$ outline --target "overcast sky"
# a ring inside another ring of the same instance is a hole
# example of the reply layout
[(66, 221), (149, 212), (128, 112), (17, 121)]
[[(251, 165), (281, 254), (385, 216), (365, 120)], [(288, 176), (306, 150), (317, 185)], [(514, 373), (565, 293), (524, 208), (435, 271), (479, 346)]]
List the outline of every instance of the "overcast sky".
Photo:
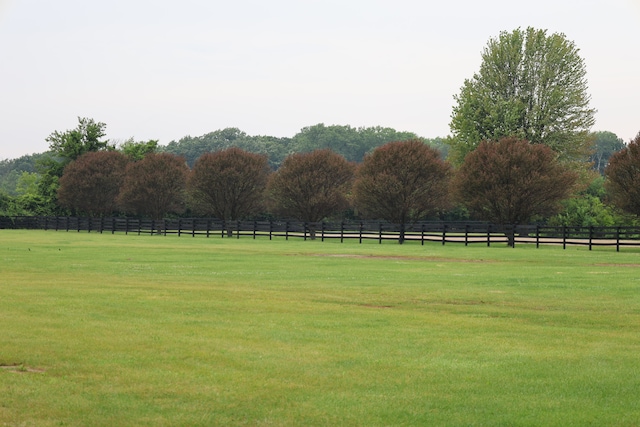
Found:
[(481, 52), (489, 39), (501, 31), (530, 26), (563, 33), (576, 44), (586, 63), (592, 107), (598, 110), (594, 130), (609, 130), (628, 142), (640, 129), (640, 0), (540, 0), (532, 3), (509, 0), (450, 0), (446, 1), (412, 0), (179, 0), (0, 0), (0, 160), (48, 150), (45, 139), (52, 131), (76, 128), (78, 115), (107, 123), (107, 137), (114, 141), (159, 139), (162, 145), (187, 135), (197, 136), (226, 127), (237, 127), (251, 135), (292, 136), (304, 127), (316, 124), (390, 127), (427, 137), (448, 136), (453, 97), (479, 67)]

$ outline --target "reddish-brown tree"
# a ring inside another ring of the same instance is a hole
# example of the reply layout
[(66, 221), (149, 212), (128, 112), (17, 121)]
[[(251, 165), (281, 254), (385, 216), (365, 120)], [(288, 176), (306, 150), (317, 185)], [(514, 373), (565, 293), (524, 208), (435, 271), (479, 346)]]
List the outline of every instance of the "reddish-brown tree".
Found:
[(141, 215), (149, 216), (154, 219), (159, 219), (168, 213), (182, 213), (185, 208), (186, 183), (189, 173), (189, 169), (182, 157), (166, 153), (149, 153), (142, 160), (127, 164), (125, 179), (117, 201), (126, 212)]
[[(251, 153), (235, 147), (213, 153), (206, 153), (197, 159), (189, 179), (188, 188), (191, 203), (196, 211), (208, 215), (212, 215), (225, 221), (231, 221), (244, 218), (257, 213), (263, 208), (264, 194), (270, 171), (267, 156)], [(229, 226), (226, 233), (232, 236), (232, 231)]]
[(527, 141), (514, 138), (504, 138), (496, 142), (482, 142), (477, 149), (467, 155), (463, 164), (456, 175), (453, 187), (461, 202), (478, 218), (500, 224), (519, 224), (528, 222), (536, 215), (546, 216), (554, 214), (560, 208), (559, 202), (570, 196), (578, 177), (576, 173), (568, 169), (557, 161), (557, 155), (547, 146), (540, 144), (531, 144)]
[(65, 167), (64, 172), (59, 182), (58, 194), (58, 203), (63, 206), (79, 213), (101, 216), (111, 214), (117, 210), (117, 197), (124, 179), (125, 171), (128, 160), (126, 156), (119, 152), (113, 151), (92, 151), (82, 155)]
[(366, 156), (363, 163), (359, 168), (354, 188), (355, 206), (367, 217), (386, 220), (400, 225), (400, 244), (404, 239), (404, 231), (406, 224), (416, 221), (431, 213), (434, 213), (448, 206), (448, 188), (451, 175), (451, 166), (442, 160), (438, 151), (418, 140), (409, 140), (389, 143), (374, 150), (371, 154)]
[[(273, 209), (276, 213), (292, 217), (310, 223), (315, 223), (348, 208), (349, 204), (347, 197), (354, 175), (355, 165), (349, 162), (342, 156), (326, 149), (305, 153), (299, 153), (288, 156), (277, 171), (272, 176), (268, 185), (268, 190), (273, 203)], [(313, 224), (310, 224), (311, 238), (315, 236)]]
[(611, 156), (608, 165), (605, 170), (605, 187), (613, 203), (622, 210), (640, 216), (640, 131), (637, 136), (624, 148)]

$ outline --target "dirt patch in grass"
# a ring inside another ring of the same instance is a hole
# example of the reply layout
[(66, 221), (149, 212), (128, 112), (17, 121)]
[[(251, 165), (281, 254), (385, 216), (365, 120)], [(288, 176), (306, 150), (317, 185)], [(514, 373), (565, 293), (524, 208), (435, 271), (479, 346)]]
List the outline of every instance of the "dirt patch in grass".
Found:
[(389, 309), (394, 307), (391, 305), (383, 305), (365, 304), (360, 304), (360, 306), (368, 308), (385, 309)]
[(18, 373), (44, 373), (45, 371), (44, 369), (26, 366), (27, 365), (15, 363), (17, 364), (0, 364), (0, 369), (11, 372)]
[(640, 264), (626, 264), (606, 263), (600, 263), (598, 264), (593, 264), (594, 266), (605, 267), (623, 267), (640, 268)]
[(486, 263), (493, 262), (495, 261), (481, 259), (477, 260), (435, 257), (390, 256), (388, 255), (370, 255), (348, 254), (310, 254), (308, 255), (319, 257), (344, 258), (361, 259), (399, 260), (423, 261), (432, 262), (447, 262), (470, 263)]

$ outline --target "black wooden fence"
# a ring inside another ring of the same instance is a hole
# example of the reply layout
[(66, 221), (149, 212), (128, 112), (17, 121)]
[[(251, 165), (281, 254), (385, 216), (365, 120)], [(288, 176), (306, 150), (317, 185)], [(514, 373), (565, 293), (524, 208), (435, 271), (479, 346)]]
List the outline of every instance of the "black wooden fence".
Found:
[(308, 223), (297, 221), (274, 220), (270, 221), (225, 221), (209, 218), (182, 218), (157, 220), (115, 217), (19, 217), (0, 217), (0, 229), (32, 229), (65, 231), (161, 235), (212, 236), (240, 238), (241, 236), (277, 238), (328, 239), (357, 239), (361, 244), (363, 240), (376, 240), (380, 242), (394, 240), (419, 241), (422, 245), (426, 242), (457, 243), (467, 245), (505, 243), (514, 246), (522, 244), (549, 244), (562, 245), (564, 249), (569, 245), (586, 245), (590, 250), (595, 246), (615, 246), (618, 252), (622, 246), (640, 246), (640, 227), (585, 227), (575, 226), (555, 227), (543, 225), (498, 225), (480, 222), (419, 222), (404, 226), (381, 221), (355, 221)]

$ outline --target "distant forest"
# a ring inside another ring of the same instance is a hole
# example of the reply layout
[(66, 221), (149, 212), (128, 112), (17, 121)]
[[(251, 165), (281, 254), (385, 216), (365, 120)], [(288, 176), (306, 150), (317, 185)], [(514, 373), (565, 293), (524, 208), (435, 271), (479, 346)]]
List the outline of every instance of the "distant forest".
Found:
[[(412, 132), (400, 131), (384, 127), (354, 127), (347, 125), (330, 125), (318, 124), (306, 127), (292, 137), (278, 137), (262, 135), (257, 136), (249, 135), (237, 128), (227, 128), (218, 130), (196, 137), (188, 136), (170, 142), (166, 145), (158, 145), (157, 151), (183, 156), (189, 166), (193, 167), (195, 160), (204, 153), (220, 151), (232, 147), (237, 147), (249, 152), (267, 155), (271, 166), (275, 171), (287, 156), (293, 153), (307, 152), (322, 148), (328, 148), (353, 162), (361, 162), (366, 154), (387, 142), (414, 139), (419, 139), (439, 150), (446, 159), (449, 147), (445, 138), (423, 138)], [(24, 173), (38, 173), (38, 162), (48, 157), (48, 152), (23, 156), (16, 159), (0, 160), (0, 193), (14, 196), (20, 192), (19, 186), (25, 179), (20, 180)]]

